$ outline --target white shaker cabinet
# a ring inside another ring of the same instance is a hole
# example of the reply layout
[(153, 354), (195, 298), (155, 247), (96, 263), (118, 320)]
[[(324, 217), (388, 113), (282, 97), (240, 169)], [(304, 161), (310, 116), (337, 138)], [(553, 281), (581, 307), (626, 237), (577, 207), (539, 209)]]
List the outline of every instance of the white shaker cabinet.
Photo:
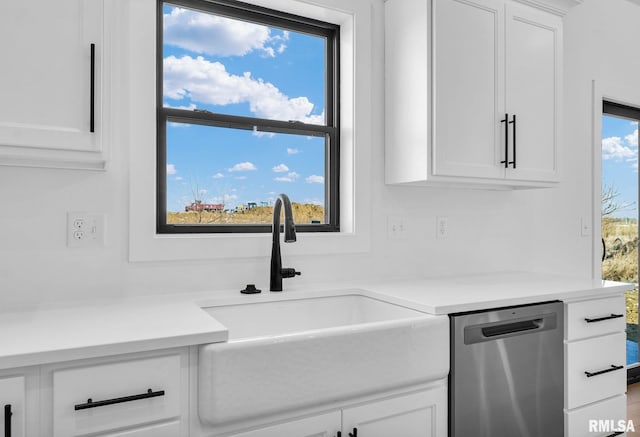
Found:
[(232, 435), (232, 437), (280, 437), (285, 436), (308, 437), (386, 437), (391, 436), (414, 437), (446, 437), (448, 432), (447, 413), (447, 388), (444, 382), (429, 389), (364, 402), (325, 413), (286, 422)]
[(558, 179), (557, 166), (562, 67), (562, 24), (560, 16), (507, 0), (389, 0), (385, 3), (386, 21), (386, 183), (513, 186), (518, 187), (549, 186)]
[(446, 437), (448, 432), (447, 413), (447, 395), (446, 386), (418, 392), (400, 397), (392, 398), (349, 408), (343, 409), (343, 437), (354, 435), (365, 437), (385, 437), (392, 436), (415, 437)]
[(626, 392), (625, 319), (625, 297), (621, 295), (612, 297), (598, 297), (587, 300), (565, 301), (565, 436), (581, 437), (618, 435), (613, 432), (595, 432), (591, 429), (594, 421), (612, 421), (616, 425), (626, 419)]
[(107, 160), (104, 146), (103, 97), (105, 80), (104, 69), (108, 52), (105, 46), (104, 30), (105, 4), (103, 0), (61, 0), (53, 2), (48, 0), (7, 0), (0, 3), (0, 55), (3, 60), (0, 92), (0, 165), (19, 165), (70, 168), (103, 169)]
[(0, 416), (2, 419), (1, 428), (7, 436), (18, 437), (23, 437), (26, 435), (25, 430), (26, 389), (24, 376), (14, 376), (10, 377), (0, 377)]
[(53, 437), (66, 437), (90, 435), (119, 436), (178, 436), (186, 434), (181, 430), (186, 402), (187, 358), (185, 353), (176, 352), (163, 355), (105, 362), (99, 360), (89, 365), (70, 363), (53, 366), (52, 370), (44, 372), (51, 375), (53, 391)]

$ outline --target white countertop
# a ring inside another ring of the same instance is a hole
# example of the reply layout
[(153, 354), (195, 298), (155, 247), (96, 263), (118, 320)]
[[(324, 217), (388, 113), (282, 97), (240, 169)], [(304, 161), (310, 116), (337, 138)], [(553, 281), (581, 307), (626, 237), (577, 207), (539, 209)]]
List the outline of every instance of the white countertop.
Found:
[(227, 329), (190, 301), (157, 302), (153, 299), (137, 300), (90, 304), (84, 303), (73, 306), (0, 313), (0, 369), (143, 351), (215, 342), (226, 341), (228, 337)]
[(61, 306), (0, 313), (0, 369), (128, 353), (225, 341), (228, 337), (227, 329), (204, 311), (200, 307), (229, 303), (264, 301), (331, 294), (359, 293), (433, 314), (438, 315), (555, 300), (567, 300), (622, 293), (633, 285), (542, 274), (517, 272), (422, 279), (405, 279), (370, 282), (356, 281), (296, 287), (295, 280), (286, 281), (284, 293), (263, 292), (258, 295), (242, 295), (236, 290), (229, 290), (161, 296), (152, 296), (110, 301), (86, 302)]
[(600, 281), (556, 275), (522, 272), (508, 272), (508, 273), (463, 275), (452, 277), (382, 281), (370, 284), (362, 284), (361, 287), (387, 297), (391, 301), (401, 304), (413, 304), (416, 308), (435, 315), (439, 315), (556, 300), (582, 299), (600, 295), (621, 293), (634, 288), (632, 284), (604, 281)]

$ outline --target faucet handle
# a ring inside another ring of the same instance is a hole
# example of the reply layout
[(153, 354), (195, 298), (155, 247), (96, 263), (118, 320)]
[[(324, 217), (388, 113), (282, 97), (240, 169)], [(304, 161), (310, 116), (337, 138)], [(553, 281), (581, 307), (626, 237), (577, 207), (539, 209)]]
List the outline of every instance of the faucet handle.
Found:
[(297, 275), (297, 276), (301, 275), (301, 272), (296, 271), (294, 268), (282, 268), (281, 271), (282, 278), (292, 278)]

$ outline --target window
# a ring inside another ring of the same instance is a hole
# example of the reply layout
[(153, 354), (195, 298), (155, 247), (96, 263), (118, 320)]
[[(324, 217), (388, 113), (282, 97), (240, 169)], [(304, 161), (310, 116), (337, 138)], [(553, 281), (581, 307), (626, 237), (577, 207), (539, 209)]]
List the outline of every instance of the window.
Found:
[(635, 289), (626, 293), (627, 350), (628, 380), (636, 382), (640, 377), (640, 366), (638, 356), (638, 226), (638, 128), (640, 124), (640, 109), (607, 101), (603, 102), (602, 128), (602, 198), (601, 205), (602, 265), (602, 279), (636, 283)]
[(295, 219), (298, 231), (339, 231), (339, 85), (338, 69), (339, 26), (233, 1), (177, 0), (158, 2), (157, 172), (156, 231), (163, 234), (186, 233), (271, 232), (272, 203), (280, 192), (287, 193), (293, 202)]

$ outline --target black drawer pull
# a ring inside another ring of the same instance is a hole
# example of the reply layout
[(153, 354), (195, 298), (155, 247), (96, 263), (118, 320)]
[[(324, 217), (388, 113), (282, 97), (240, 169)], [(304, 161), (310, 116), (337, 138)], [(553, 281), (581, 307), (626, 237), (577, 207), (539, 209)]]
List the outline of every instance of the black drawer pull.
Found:
[(624, 365), (615, 366), (617, 365), (611, 365), (609, 369), (602, 370), (595, 372), (590, 372), (586, 371), (583, 373), (585, 373), (587, 377), (591, 377), (611, 372), (618, 370), (624, 369)]
[(5, 437), (11, 437), (12, 433), (11, 427), (12, 421), (12, 408), (11, 404), (8, 404), (4, 406), (4, 431)]
[(611, 315), (597, 318), (585, 318), (586, 323), (591, 323), (620, 318), (624, 317), (624, 314), (614, 314), (612, 313)]
[(616, 432), (605, 437), (615, 437), (621, 435), (625, 434), (623, 433), (625, 432), (620, 431)]
[(95, 44), (91, 42), (90, 47), (90, 132), (93, 133), (95, 132)]
[(127, 402), (162, 396), (166, 395), (164, 390), (154, 392), (151, 388), (145, 393), (135, 395), (111, 399), (99, 401), (94, 402), (91, 398), (87, 400), (87, 402), (83, 404), (78, 404), (73, 407), (75, 411), (105, 406), (114, 404)]
[(505, 160), (499, 162), (502, 164), (504, 164), (504, 168), (508, 168), (509, 162), (508, 146), (509, 140), (508, 141), (509, 135), (509, 119), (508, 121), (509, 116), (507, 112), (505, 115), (505, 119), (501, 120), (501, 123), (505, 123)]
[(516, 169), (516, 147), (517, 149), (516, 140), (516, 116), (514, 113), (513, 118), (513, 120), (508, 122), (508, 124), (513, 124), (513, 160), (508, 163), (509, 164), (513, 165), (513, 169)]

